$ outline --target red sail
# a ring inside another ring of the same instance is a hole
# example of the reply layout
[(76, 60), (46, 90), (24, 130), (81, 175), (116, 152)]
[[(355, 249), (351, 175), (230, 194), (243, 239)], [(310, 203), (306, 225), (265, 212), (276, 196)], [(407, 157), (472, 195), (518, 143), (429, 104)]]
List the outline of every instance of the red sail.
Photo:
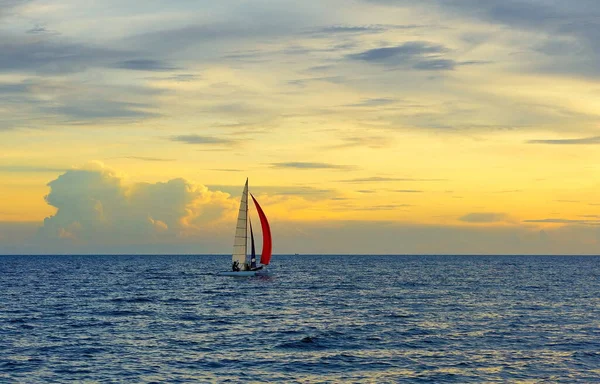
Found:
[(257, 210), (260, 220), (262, 229), (263, 239), (263, 245), (260, 263), (264, 265), (269, 265), (272, 253), (272, 242), (271, 235), (270, 226), (266, 217), (262, 209), (256, 200), (253, 195), (251, 195)]

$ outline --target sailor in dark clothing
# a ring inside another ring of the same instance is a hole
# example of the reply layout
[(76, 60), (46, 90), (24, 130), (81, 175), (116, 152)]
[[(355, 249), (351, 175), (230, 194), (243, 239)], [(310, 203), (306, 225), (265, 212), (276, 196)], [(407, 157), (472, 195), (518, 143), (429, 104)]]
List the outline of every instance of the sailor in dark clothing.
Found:
[(240, 271), (239, 263), (238, 261), (234, 261), (232, 266), (232, 270), (235, 272)]

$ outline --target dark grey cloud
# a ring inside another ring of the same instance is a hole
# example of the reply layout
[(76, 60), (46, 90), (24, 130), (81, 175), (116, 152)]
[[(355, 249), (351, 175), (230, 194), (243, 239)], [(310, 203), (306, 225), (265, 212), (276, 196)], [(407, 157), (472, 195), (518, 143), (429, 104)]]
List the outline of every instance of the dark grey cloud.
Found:
[(43, 26), (38, 25), (26, 31), (27, 34), (58, 34), (54, 31), (48, 30), (47, 28)]
[(192, 134), (190, 135), (183, 135), (173, 136), (169, 138), (169, 140), (182, 143), (196, 145), (224, 145), (228, 146), (237, 144), (239, 142), (236, 140), (229, 139), (218, 137)]
[(457, 61), (446, 59), (434, 59), (430, 60), (423, 60), (418, 62), (412, 67), (419, 70), (426, 70), (430, 71), (441, 70), (454, 70), (457, 65)]
[(46, 105), (43, 109), (53, 115), (60, 115), (65, 122), (74, 123), (99, 121), (116, 120), (137, 120), (147, 118), (160, 116), (160, 114), (153, 111), (152, 104), (148, 103), (136, 103), (125, 101), (113, 101), (99, 98), (90, 100), (72, 100), (67, 104), (55, 107)]
[(171, 71), (180, 69), (161, 60), (143, 59), (132, 59), (118, 62), (114, 64), (114, 67), (117, 68), (142, 71)]
[(378, 48), (372, 49), (358, 53), (346, 56), (351, 59), (371, 62), (395, 64), (403, 63), (415, 57), (422, 57), (426, 55), (439, 54), (447, 52), (448, 49), (442, 45), (421, 41), (411, 41), (398, 46)]
[[(0, 103), (5, 111), (0, 116), (0, 130), (27, 128), (32, 126), (39, 127), (49, 127), (53, 125), (116, 122), (122, 123), (138, 121), (145, 118), (159, 116), (155, 96), (165, 93), (163, 89), (128, 85), (108, 85), (87, 83), (83, 89), (77, 81), (66, 78), (58, 80), (41, 76), (32, 76), (20, 82), (6, 83), (0, 83)], [(50, 94), (51, 98), (46, 97)]]
[(300, 170), (329, 169), (346, 170), (355, 168), (353, 166), (332, 164), (331, 163), (313, 162), (281, 162), (279, 163), (271, 163), (272, 167), (277, 168), (300, 169)]
[[(450, 12), (458, 16), (509, 27), (514, 30), (524, 30), (546, 35), (548, 42), (537, 45), (523, 41), (523, 49), (533, 52), (537, 51), (549, 55), (549, 60), (524, 62), (523, 65), (531, 65), (533, 70), (555, 73), (575, 74), (593, 77), (600, 77), (600, 69), (597, 65), (600, 55), (600, 2), (593, 0), (559, 1), (551, 0), (422, 0), (419, 5), (429, 10), (437, 8), (443, 12)], [(408, 0), (363, 0), (367, 2), (391, 6), (406, 7), (415, 7), (415, 2)]]
[[(409, 67), (417, 70), (430, 71), (442, 71), (453, 70), (458, 66), (463, 64), (447, 58), (443, 58), (442, 55), (451, 51), (443, 45), (422, 41), (411, 41), (398, 46), (378, 48), (372, 49), (358, 53), (346, 55), (346, 57), (353, 60), (357, 60), (380, 64), (388, 66), (396, 66)], [(473, 62), (466, 61), (464, 65), (471, 65)]]
[(375, 34), (384, 32), (388, 30), (394, 26), (380, 25), (367, 25), (363, 26), (357, 25), (333, 25), (331, 26), (327, 26), (310, 30), (305, 33), (314, 37), (328, 37), (338, 35), (342, 35), (369, 34)]
[(0, 72), (41, 73), (67, 73), (80, 72), (92, 67), (108, 66), (111, 61), (131, 56), (131, 52), (123, 51), (87, 44), (71, 43), (50, 37), (42, 36), (33, 40), (17, 36), (8, 36), (0, 35)]
[(324, 27), (320, 29), (316, 30), (316, 32), (329, 33), (352, 33), (377, 32), (381, 32), (386, 30), (387, 28), (383, 26), (379, 25), (371, 26), (347, 26), (340, 25), (336, 26), (332, 26)]
[(595, 136), (593, 137), (582, 138), (576, 139), (546, 139), (530, 140), (526, 142), (529, 144), (539, 144), (562, 145), (583, 145), (596, 144), (600, 144), (600, 136)]
[(473, 213), (469, 213), (459, 218), (460, 221), (471, 223), (488, 223), (501, 222), (506, 221), (507, 217), (508, 216), (504, 213), (477, 212)]
[(444, 179), (430, 179), (408, 178), (404, 178), (382, 177), (369, 177), (367, 178), (358, 178), (346, 180), (340, 180), (341, 182), (356, 183), (380, 182), (395, 182), (399, 181), (416, 182), (428, 182), (447, 181)]
[(0, 96), (1, 98), (4, 93), (4, 95), (9, 94), (17, 94), (26, 93), (30, 90), (31, 86), (31, 85), (25, 82), (20, 82), (22, 83), (0, 83)]

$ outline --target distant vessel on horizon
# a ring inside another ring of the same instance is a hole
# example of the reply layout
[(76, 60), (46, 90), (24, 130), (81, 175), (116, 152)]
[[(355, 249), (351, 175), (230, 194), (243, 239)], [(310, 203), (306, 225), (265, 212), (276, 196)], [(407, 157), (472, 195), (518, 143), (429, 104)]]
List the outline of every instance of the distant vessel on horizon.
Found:
[[(245, 184), (240, 203), (238, 215), (232, 255), (232, 270), (227, 272), (222, 272), (218, 275), (237, 277), (260, 276), (269, 275), (266, 266), (269, 265), (272, 254), (272, 241), (270, 227), (268, 220), (261, 207), (253, 195), (250, 194), (256, 208), (261, 224), (263, 240), (263, 247), (259, 262), (257, 264), (253, 231), (248, 212), (248, 178)], [(249, 258), (247, 254), (248, 232), (248, 225), (250, 229), (251, 253)]]

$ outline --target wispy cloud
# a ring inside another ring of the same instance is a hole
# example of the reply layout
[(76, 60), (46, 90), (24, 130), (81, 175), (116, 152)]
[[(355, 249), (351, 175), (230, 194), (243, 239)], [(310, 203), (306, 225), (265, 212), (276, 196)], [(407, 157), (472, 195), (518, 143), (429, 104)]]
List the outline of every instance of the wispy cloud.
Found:
[(346, 170), (355, 168), (354, 166), (333, 164), (329, 163), (315, 162), (281, 162), (279, 163), (272, 163), (271, 166), (275, 168), (283, 168), (304, 170), (327, 169)]
[(229, 139), (219, 137), (209, 136), (205, 136), (192, 134), (190, 135), (183, 135), (173, 136), (169, 138), (169, 140), (182, 143), (194, 145), (223, 145), (230, 146), (239, 144), (237, 140)]
[(364, 99), (361, 101), (357, 103), (352, 104), (348, 104), (345, 106), (352, 107), (372, 107), (388, 105), (395, 103), (397, 100), (393, 98), (367, 98), (369, 99)]
[(414, 57), (420, 57), (425, 55), (436, 54), (447, 52), (447, 48), (442, 45), (421, 41), (414, 41), (412, 42), (407, 42), (398, 46), (378, 48), (367, 50), (359, 53), (347, 55), (351, 59), (371, 62), (394, 63), (403, 62)]
[(504, 213), (480, 212), (476, 212), (474, 213), (470, 213), (463, 216), (458, 219), (461, 221), (471, 223), (489, 223), (502, 222), (507, 220), (507, 215)]
[(392, 190), (392, 192), (401, 193), (422, 193), (425, 191), (421, 190), (404, 189), (401, 189), (397, 190)]
[(344, 180), (340, 180), (340, 182), (357, 183), (381, 182), (396, 182), (400, 181), (413, 182), (429, 182), (446, 181), (446, 179), (430, 179), (408, 178), (404, 178), (382, 177), (369, 177), (367, 178), (359, 178)]
[(522, 222), (529, 223), (545, 223), (566, 224), (576, 224), (591, 225), (595, 225), (600, 224), (600, 220), (578, 220), (559, 218), (548, 218), (544, 219), (539, 219), (525, 220)]
[(165, 158), (150, 157), (140, 156), (126, 156), (122, 158), (124, 158), (134, 160), (139, 160), (149, 162), (170, 162), (175, 161), (175, 159)]
[(600, 144), (600, 136), (594, 136), (592, 137), (583, 138), (575, 139), (552, 139), (530, 140), (526, 142), (529, 144), (539, 144), (562, 145), (583, 145), (596, 144)]
[(391, 147), (393, 140), (387, 137), (381, 136), (371, 136), (369, 137), (349, 137), (341, 139), (345, 142), (339, 144), (330, 146), (327, 148), (338, 149), (357, 147), (365, 147), (375, 149)]
[(347, 58), (357, 60), (394, 66), (399, 65), (408, 65), (417, 70), (435, 71), (440, 70), (453, 70), (459, 63), (453, 60), (440, 57), (443, 53), (449, 52), (448, 48), (442, 45), (423, 41), (411, 41), (398, 46), (378, 48), (368, 50), (358, 53), (347, 55)]
[(166, 62), (160, 60), (142, 59), (135, 59), (133, 60), (127, 60), (116, 63), (114, 65), (115, 68), (127, 69), (131, 70), (144, 71), (171, 71), (179, 69), (179, 68), (166, 63)]

